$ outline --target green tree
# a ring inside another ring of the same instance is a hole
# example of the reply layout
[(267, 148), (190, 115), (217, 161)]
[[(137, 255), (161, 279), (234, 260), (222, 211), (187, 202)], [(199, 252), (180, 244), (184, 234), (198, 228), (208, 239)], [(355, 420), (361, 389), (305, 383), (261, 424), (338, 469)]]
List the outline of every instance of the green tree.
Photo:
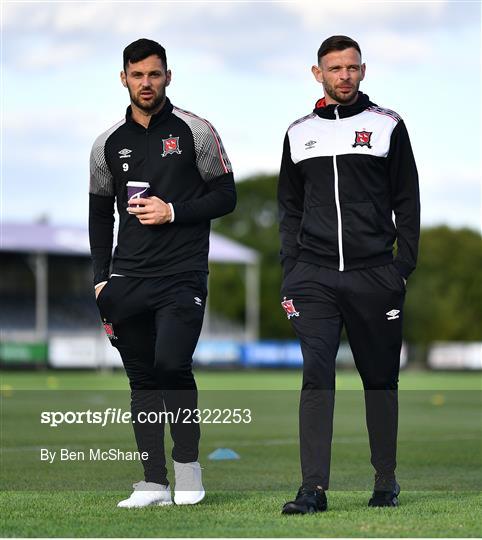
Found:
[[(422, 230), (417, 270), (408, 279), (404, 327), (404, 337), (410, 344), (427, 344), (435, 340), (458, 340), (463, 341), (482, 340), (482, 309), (482, 250), (480, 233), (469, 229), (451, 229), (445, 225)], [(238, 200), (237, 208), (233, 213), (214, 222), (213, 229), (218, 232), (258, 251), (261, 257), (260, 335), (264, 338), (294, 338), (293, 333), (280, 306), (281, 269), (279, 262), (279, 244), (277, 202), (276, 198), (277, 176), (257, 176), (237, 184)], [(211, 309), (241, 323), (244, 321), (244, 282), (243, 269), (238, 266), (212, 265)]]
[(452, 340), (469, 341), (482, 339), (482, 316), (481, 312), (482, 300), (482, 253), (481, 236), (478, 232), (468, 229), (452, 229), (446, 226), (439, 226), (422, 230), (421, 234), (418, 265), (416, 270), (408, 280), (405, 316), (405, 336), (408, 342), (426, 344), (436, 340)]
[[(279, 292), (281, 284), (281, 269), (279, 261), (278, 215), (276, 198), (277, 176), (260, 175), (237, 184), (238, 201), (236, 209), (233, 213), (216, 221), (212, 229), (258, 251), (261, 258), (260, 307), (260, 338), (293, 338), (293, 333), (280, 306)], [(212, 285), (210, 291), (210, 306), (213, 311), (242, 322), (244, 318), (244, 288), (243, 269), (237, 266), (211, 265)]]

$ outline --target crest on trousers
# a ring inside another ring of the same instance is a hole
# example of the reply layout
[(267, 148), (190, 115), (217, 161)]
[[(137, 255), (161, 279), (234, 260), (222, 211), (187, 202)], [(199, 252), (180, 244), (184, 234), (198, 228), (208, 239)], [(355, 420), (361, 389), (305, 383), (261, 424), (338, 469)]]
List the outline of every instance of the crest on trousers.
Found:
[(162, 151), (163, 149), (162, 157), (165, 157), (170, 154), (181, 154), (182, 152), (179, 147), (179, 137), (174, 137), (170, 134), (168, 139), (162, 139), (162, 146), (163, 144)]
[(289, 319), (293, 317), (299, 317), (299, 313), (294, 306), (293, 301), (292, 299), (286, 299), (286, 297), (284, 297), (282, 302), (281, 303), (281, 304), (287, 315), (288, 320)]
[(358, 146), (372, 148), (371, 143), (370, 145), (371, 137), (373, 132), (363, 131), (355, 131), (355, 141), (353, 145), (351, 146), (354, 148)]
[(117, 338), (117, 336), (115, 336), (112, 323), (108, 323), (105, 319), (103, 322), (103, 326), (105, 331), (108, 338), (112, 340), (116, 340)]

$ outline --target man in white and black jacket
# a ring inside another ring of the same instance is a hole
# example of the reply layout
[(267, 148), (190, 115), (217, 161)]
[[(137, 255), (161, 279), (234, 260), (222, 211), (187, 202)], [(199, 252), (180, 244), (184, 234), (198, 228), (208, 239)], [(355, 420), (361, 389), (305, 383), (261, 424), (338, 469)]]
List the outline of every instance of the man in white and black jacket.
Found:
[[(170, 103), (165, 91), (171, 79), (164, 48), (154, 40), (140, 39), (126, 47), (121, 82), (128, 89), (131, 103), (124, 118), (97, 138), (91, 151), (89, 226), (96, 298), (107, 336), (120, 353), (130, 384), (133, 425), (139, 452), (144, 452), (144, 480), (135, 484), (133, 495), (119, 503), (120, 507), (140, 507), (152, 504), (171, 504), (171, 498), (164, 453), (164, 427), (151, 414), (151, 421), (145, 422), (146, 413), (171, 412), (170, 429), (174, 444), (172, 454), (176, 479), (174, 498), (175, 504), (195, 504), (205, 496), (198, 459), (199, 423), (184, 423), (182, 414), (192, 414), (197, 407), (197, 392), (192, 370), (192, 356), (200, 334), (206, 301), (210, 220), (234, 211), (236, 195), (231, 165), (218, 134), (209, 122)], [(128, 181), (150, 183), (150, 196), (135, 199), (135, 204), (128, 204)], [(117, 245), (112, 259), (114, 215), (115, 203), (119, 214)]]
[[(417, 170), (405, 124), (396, 112), (378, 106), (357, 89), (366, 72), (359, 45), (347, 36), (332, 36), (323, 42), (318, 52), (318, 65), (311, 67), (316, 80), (323, 85), (324, 97), (317, 102), (313, 112), (291, 124), (285, 136), (278, 191), (283, 279), (281, 295), (283, 307), (300, 341), (303, 355), (303, 380), (300, 404), (300, 445), (302, 484), (295, 499), (283, 505), (283, 514), (306, 513), (326, 510), (329, 481), (335, 381), (335, 360), (339, 346), (341, 329), (345, 326), (356, 366), (363, 381), (372, 464), (375, 470), (375, 487), (368, 506), (397, 506), (400, 489), (395, 477), (398, 412), (398, 380), (402, 339), (402, 323), (406, 281), (416, 265), (420, 226), (420, 208)], [(393, 256), (395, 241), (398, 248)]]

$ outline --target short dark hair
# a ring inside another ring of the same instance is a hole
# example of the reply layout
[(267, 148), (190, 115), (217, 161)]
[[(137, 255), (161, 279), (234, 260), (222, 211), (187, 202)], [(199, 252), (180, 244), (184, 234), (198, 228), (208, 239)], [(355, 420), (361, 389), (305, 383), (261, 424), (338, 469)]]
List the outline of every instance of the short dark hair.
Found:
[(167, 61), (165, 48), (155, 41), (146, 38), (142, 38), (133, 42), (126, 47), (123, 52), (123, 66), (125, 72), (129, 62), (134, 63), (138, 62), (152, 55), (158, 56), (161, 60), (166, 71), (167, 71)]
[(330, 37), (323, 41), (318, 51), (318, 63), (320, 63), (321, 58), (327, 54), (334, 51), (341, 51), (350, 48), (354, 48), (358, 51), (361, 57), (361, 50), (359, 45), (356, 41), (351, 38), (347, 36), (341, 35), (336, 35)]

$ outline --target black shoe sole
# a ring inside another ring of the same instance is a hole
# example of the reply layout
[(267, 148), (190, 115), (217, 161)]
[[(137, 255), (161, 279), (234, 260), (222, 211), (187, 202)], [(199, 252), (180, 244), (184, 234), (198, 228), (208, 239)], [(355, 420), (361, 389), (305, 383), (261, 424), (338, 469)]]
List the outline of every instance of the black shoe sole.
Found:
[(395, 498), (390, 501), (382, 500), (384, 501), (379, 501), (371, 499), (368, 504), (368, 507), (398, 507), (399, 503), (397, 498)]
[(391, 499), (382, 498), (378, 498), (372, 497), (368, 503), (368, 507), (399, 507), (398, 495), (400, 494), (400, 487), (397, 483)]
[(327, 507), (321, 509), (317, 509), (311, 506), (307, 508), (302, 508), (292, 503), (287, 503), (283, 508), (281, 513), (284, 515), (302, 515), (318, 513), (326, 511)]

